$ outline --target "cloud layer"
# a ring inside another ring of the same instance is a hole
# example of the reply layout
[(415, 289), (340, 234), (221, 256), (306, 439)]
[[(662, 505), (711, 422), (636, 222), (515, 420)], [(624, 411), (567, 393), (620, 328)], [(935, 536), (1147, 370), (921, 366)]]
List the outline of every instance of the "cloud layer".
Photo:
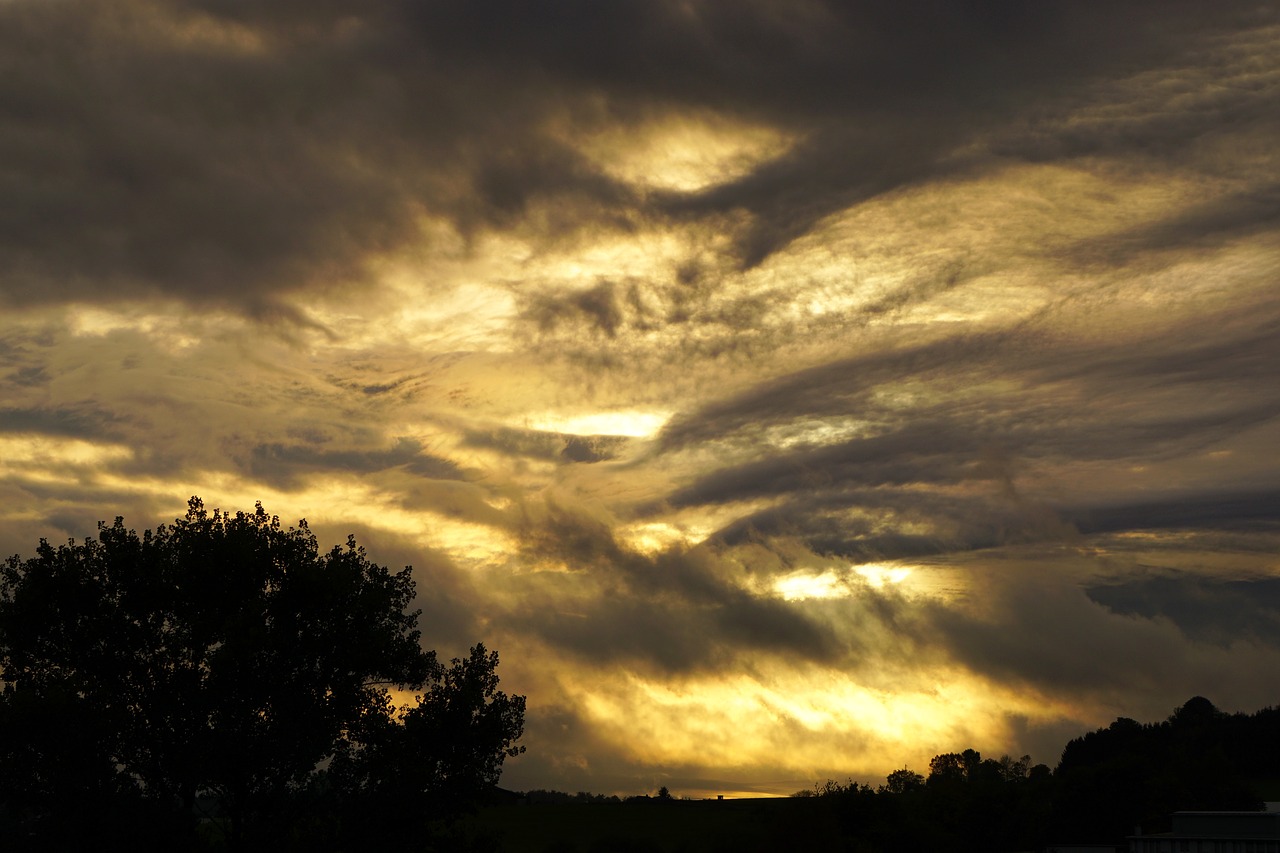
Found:
[(0, 551), (29, 553), (39, 539), (90, 536), (101, 518), (148, 527), (178, 515), (191, 493), (224, 508), (263, 504), (337, 542), (353, 531), (381, 563), (415, 565), (426, 638), (448, 656), (481, 639), (503, 653), (504, 687), (530, 694), (529, 754), (510, 765), (506, 785), (570, 790), (788, 793), (826, 775), (867, 779), (966, 746), (1054, 763), (1063, 737), (1116, 716), (1162, 716), (1197, 692), (1232, 710), (1272, 703), (1254, 677), (1280, 659), (1276, 594), (1280, 425), (1280, 156), (1280, 15), (1254, 3), (1126, 2), (1093, 8), (1076, 3), (804, 2), (315, 2), (8, 0), (0, 19)]

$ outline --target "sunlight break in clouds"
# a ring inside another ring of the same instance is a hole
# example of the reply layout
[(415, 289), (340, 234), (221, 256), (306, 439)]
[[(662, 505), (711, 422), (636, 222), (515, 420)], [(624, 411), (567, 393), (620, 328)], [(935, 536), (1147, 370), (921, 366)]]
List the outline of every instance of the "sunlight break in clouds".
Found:
[(648, 189), (692, 193), (746, 177), (761, 164), (784, 154), (793, 141), (774, 128), (741, 124), (711, 116), (700, 118), (674, 116), (667, 120), (638, 128), (620, 127), (590, 135), (579, 143), (582, 149), (605, 173), (631, 184)]
[[(854, 593), (848, 577), (831, 569), (818, 573), (799, 572), (775, 578), (773, 587), (787, 602), (817, 598), (840, 598)], [(888, 584), (899, 585), (912, 574), (912, 567), (898, 565), (887, 565), (870, 563), (852, 567), (852, 573), (857, 575), (873, 588), (880, 589)]]
[(603, 435), (648, 438), (657, 434), (669, 417), (669, 412), (619, 411), (569, 415), (562, 415), (551, 413), (530, 416), (526, 424), (532, 429), (581, 436)]

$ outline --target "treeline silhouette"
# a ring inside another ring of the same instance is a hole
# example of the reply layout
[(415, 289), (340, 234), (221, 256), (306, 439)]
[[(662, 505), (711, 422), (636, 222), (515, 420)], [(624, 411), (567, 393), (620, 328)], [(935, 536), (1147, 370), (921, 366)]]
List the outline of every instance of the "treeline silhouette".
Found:
[(990, 759), (971, 749), (934, 756), (926, 776), (906, 768), (892, 772), (881, 787), (828, 781), (798, 795), (818, 798), (836, 815), (843, 834), (857, 851), (1005, 851), (1039, 849), (1051, 843), (1085, 843), (1122, 844), (1128, 835), (1169, 830), (1168, 817), (1177, 810), (1259, 810), (1265, 795), (1280, 786), (1280, 770), (1274, 761), (1280, 753), (1280, 710), (1270, 707), (1251, 714), (1225, 714), (1203, 696), (1190, 699), (1163, 722), (1143, 724), (1126, 717), (1067, 743), (1056, 769), (1043, 764), (1029, 766), (1029, 757)]
[[(1123, 848), (1126, 835), (1168, 831), (1171, 813), (1181, 810), (1258, 810), (1266, 799), (1280, 799), (1280, 710), (1269, 708), (1250, 714), (1224, 714), (1204, 697), (1193, 697), (1161, 722), (1142, 724), (1126, 717), (1068, 742), (1056, 767), (1031, 763), (1029, 756), (989, 758), (972, 749), (936, 755), (924, 774), (905, 767), (891, 773), (880, 786), (827, 780), (784, 800), (690, 802), (672, 797), (627, 797), (617, 806), (619, 823), (629, 810), (645, 813), (641, 831), (652, 841), (633, 850), (702, 849), (677, 840), (659, 841), (661, 824), (668, 823), (666, 837), (686, 836), (713, 820), (723, 841), (706, 849), (742, 851), (785, 849), (797, 837), (805, 837), (813, 849), (835, 849), (865, 853), (917, 853), (922, 850), (993, 853), (1043, 849), (1052, 844), (1108, 844)], [(531, 804), (620, 803), (616, 797), (531, 790), (525, 796)], [(597, 849), (579, 838), (577, 847), (565, 841), (546, 850)], [(672, 808), (640, 808), (667, 802)]]
[(557, 804), (574, 803), (582, 804), (589, 803), (619, 803), (623, 801), (616, 795), (601, 795), (580, 791), (572, 794), (555, 790), (534, 789), (523, 792), (522, 797), (532, 804), (538, 804), (553, 803)]

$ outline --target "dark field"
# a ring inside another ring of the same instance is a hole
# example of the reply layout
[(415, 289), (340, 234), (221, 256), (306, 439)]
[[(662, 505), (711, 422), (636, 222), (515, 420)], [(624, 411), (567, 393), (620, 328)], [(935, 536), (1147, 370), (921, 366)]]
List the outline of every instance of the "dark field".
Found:
[(475, 819), (475, 835), (492, 841), (501, 853), (671, 853), (703, 851), (760, 851), (786, 849), (838, 849), (840, 832), (830, 811), (811, 800), (785, 798), (624, 803), (547, 803), (493, 806), (482, 809)]

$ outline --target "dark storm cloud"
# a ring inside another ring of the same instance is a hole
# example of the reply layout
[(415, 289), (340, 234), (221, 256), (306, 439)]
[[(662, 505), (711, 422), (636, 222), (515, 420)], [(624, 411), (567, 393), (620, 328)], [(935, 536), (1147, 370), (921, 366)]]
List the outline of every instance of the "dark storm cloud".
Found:
[(900, 128), (898, 134), (885, 133), (882, 126), (873, 134), (845, 129), (817, 132), (783, 157), (756, 170), (747, 177), (689, 198), (673, 198), (664, 207), (676, 217), (742, 209), (751, 212), (755, 221), (738, 239), (739, 260), (746, 267), (754, 266), (795, 239), (809, 232), (820, 219), (887, 191), (925, 179), (943, 171), (937, 162), (959, 139), (938, 134), (930, 123), (922, 126)]
[(796, 493), (777, 505), (745, 516), (716, 531), (716, 540), (730, 546), (779, 537), (795, 538), (816, 554), (843, 558), (856, 563), (917, 558), (1024, 542), (1075, 540), (1075, 530), (1059, 511), (1040, 503), (1018, 499), (1016, 495), (973, 495), (965, 497), (932, 493), (915, 488), (844, 489)]
[[(1177, 54), (1198, 41), (1190, 36), (1200, 28), (1244, 24), (1250, 16), (1197, 22), (1193, 4), (1164, 5), (1156, 28), (1149, 4), (1123, 4), (1094, 17), (1077, 4), (925, 3), (829, 4), (821, 7), (826, 26), (769, 53), (759, 73), (770, 73), (785, 94), (774, 104), (766, 93), (752, 106), (769, 113), (771, 120), (805, 130), (806, 140), (786, 155), (731, 184), (667, 202), (672, 213), (746, 209), (756, 218), (739, 240), (740, 259), (749, 267), (810, 229), (823, 217), (895, 188), (981, 167), (981, 157), (962, 152), (966, 144), (993, 137), (992, 154), (1047, 158), (1025, 142), (1001, 144), (1004, 125), (1017, 112), (1061, 98), (1063, 107), (1082, 96), (1104, 75), (1153, 63), (1188, 61)], [(1092, 128), (1092, 145), (1079, 139), (1080, 130), (1068, 122), (1053, 130), (1040, 127), (1032, 138), (1059, 158), (1101, 153), (1173, 154), (1186, 147), (1188, 126), (1151, 120), (1144, 135), (1133, 134), (1128, 118)], [(1253, 119), (1268, 113), (1255, 97), (1241, 106), (1201, 111), (1200, 131), (1227, 115), (1249, 111)], [(752, 91), (771, 93), (768, 83)], [(818, 100), (810, 111), (808, 96)], [(804, 60), (794, 53), (811, 51)]]
[(618, 590), (570, 611), (572, 596), (566, 595), (546, 599), (530, 593), (520, 607), (503, 616), (504, 627), (531, 633), (546, 642), (581, 659), (598, 663), (624, 662), (633, 667), (669, 673), (717, 670), (744, 654), (760, 654), (795, 660), (829, 662), (839, 658), (841, 645), (829, 628), (813, 620), (802, 608), (774, 599), (762, 598), (740, 591), (716, 601), (702, 602), (685, 601), (675, 596)]
[[(553, 200), (538, 225), (553, 234), (589, 226), (629, 228), (643, 202), (545, 128), (562, 115), (586, 131), (610, 122), (643, 123), (670, 109), (710, 109), (799, 135), (800, 147), (734, 182), (688, 197), (655, 198), (652, 211), (687, 217), (740, 209), (752, 217), (738, 238), (740, 261), (754, 264), (831, 213), (892, 188), (969, 166), (956, 152), (1031, 102), (1080, 89), (1107, 72), (1177, 62), (1220, 33), (1270, 20), (1257, 5), (1131, 2), (1086, 8), (1077, 3), (931, 2), (682, 3), (666, 2), (349, 2), (262, 5), (227, 2), (27, 2), (0, 6), (0, 96), (4, 207), (0, 254), (10, 304), (162, 295), (199, 303), (219, 303), (266, 321), (308, 322), (288, 296), (308, 287), (348, 286), (368, 278), (367, 261), (413, 244), (419, 212), (449, 217), (464, 234), (480, 228), (524, 228), (531, 203)], [(610, 312), (590, 306), (608, 331)]]
[(1136, 387), (1153, 382), (1175, 387), (1185, 385), (1256, 387), (1262, 397), (1276, 397), (1270, 385), (1280, 358), (1280, 300), (1268, 295), (1178, 324), (1158, 338), (1133, 345), (1101, 348), (1047, 369), (1045, 379), (1066, 379), (1083, 378), (1089, 381), (1131, 383)]
[(475, 83), (485, 67), (440, 68), (396, 25), (393, 2), (266, 10), (210, 4), (204, 17), (197, 3), (120, 4), (15, 2), (0, 7), (0, 49), (9, 72), (0, 77), (0, 101), (6, 118), (0, 140), (6, 210), (0, 245), (8, 300), (22, 303), (160, 295), (232, 306), (257, 319), (305, 322), (305, 315), (284, 298), (304, 288), (343, 286), (366, 279), (366, 261), (417, 240), (415, 221), (422, 209), (455, 218), (461, 228), (510, 225), (530, 196), (573, 196), (616, 203), (617, 190), (569, 148), (529, 131), (540, 110), (519, 108), (509, 79)]
[[(1159, 438), (1159, 419), (1268, 418), (1280, 394), (1270, 383), (1280, 351), (1280, 302), (1265, 295), (1247, 297), (1245, 301), (1176, 321), (1157, 331), (1099, 341), (1073, 341), (1036, 318), (998, 332), (962, 335), (935, 342), (833, 362), (781, 378), (674, 422), (663, 436), (665, 446), (678, 447), (687, 437), (704, 438), (727, 432), (773, 414), (778, 418), (823, 414), (878, 415), (887, 405), (868, 401), (866, 392), (904, 382), (944, 382), (948, 390), (976, 386), (994, 376), (1024, 380), (1029, 386), (1006, 401), (1021, 410), (1019, 418), (1035, 425), (1048, 419), (1038, 404), (1060, 405), (1065, 412), (1075, 401), (1068, 394), (1058, 401), (1053, 394), (1070, 389), (1061, 383), (1078, 383), (1093, 394), (1145, 395), (1167, 390), (1188, 390), (1194, 386), (1252, 388), (1257, 392), (1255, 401), (1221, 400), (1221, 411), (1213, 411), (1219, 399), (1211, 395), (1196, 411), (1170, 413), (1152, 412), (1145, 424)], [(993, 393), (974, 410), (960, 409), (951, 401), (940, 404), (941, 411), (980, 416), (982, 406), (1000, 407), (1004, 399)], [(1087, 293), (1063, 297), (1065, 302), (1090, 299)], [(1076, 408), (1072, 413), (1087, 420), (1095, 412)], [(1098, 410), (1098, 418), (1114, 417), (1110, 410)], [(1005, 421), (1012, 430), (1022, 429), (1021, 423)]]
[(618, 285), (610, 281), (602, 281), (592, 287), (565, 297), (543, 296), (525, 311), (526, 316), (545, 330), (553, 328), (563, 323), (581, 324), (610, 338), (615, 337), (624, 320), (624, 297)]
[(1039, 579), (1016, 584), (989, 584), (981, 592), (986, 616), (953, 607), (928, 605), (908, 617), (916, 636), (932, 637), (939, 647), (977, 672), (996, 676), (1000, 681), (1022, 681), (1055, 690), (1098, 690), (1140, 687), (1186, 679), (1186, 656), (1179, 636), (1159, 624), (1117, 619), (1086, 596), (1074, 583)]
[(667, 671), (705, 669), (723, 664), (745, 650), (823, 662), (839, 656), (840, 644), (826, 625), (811, 618), (802, 608), (774, 598), (759, 596), (729, 581), (713, 550), (674, 548), (648, 556), (622, 546), (605, 525), (563, 508), (553, 508), (552, 515), (541, 523), (529, 526), (522, 532), (525, 551), (537, 559), (557, 559), (574, 570), (570, 573), (541, 573), (517, 577), (514, 582), (529, 587), (518, 596), (520, 605), (505, 617), (513, 625), (532, 632), (556, 646), (589, 660), (625, 659)]
[(657, 449), (670, 452), (690, 444), (721, 438), (738, 430), (754, 430), (763, 425), (787, 421), (802, 415), (840, 414), (865, 417), (877, 407), (867, 396), (879, 385), (910, 378), (927, 378), (945, 371), (960, 375), (962, 367), (976, 371), (994, 370), (1000, 353), (1008, 354), (1018, 342), (1016, 337), (1002, 333), (983, 333), (836, 360), (760, 383), (737, 395), (709, 403), (696, 410), (675, 417), (662, 431)]
[[(1264, 140), (1274, 133), (1277, 96), (1270, 82), (1256, 72), (1273, 60), (1274, 45), (1263, 21), (1258, 21), (1257, 43), (1238, 45), (1224, 57), (1208, 57), (1202, 50), (1215, 43), (1211, 37), (1182, 56), (1169, 56), (1169, 66), (1158, 67), (1163, 77), (1124, 81), (1131, 89), (1118, 90), (1114, 80), (1101, 84), (1104, 91), (1075, 92), (1066, 102), (1082, 110), (1081, 114), (1066, 116), (1032, 110), (1029, 118), (997, 132), (986, 142), (992, 154), (1036, 162), (1115, 157), (1133, 158), (1134, 164), (1112, 168), (1140, 170), (1165, 165), (1195, 165), (1215, 175), (1244, 175), (1267, 163), (1251, 155), (1241, 160), (1239, 153), (1266, 146)], [(1114, 108), (1100, 114), (1092, 113), (1085, 94), (1104, 103), (1111, 99)], [(1216, 145), (1226, 147), (1226, 154), (1215, 149)]]
[[(668, 426), (659, 440), (655, 460), (694, 448), (714, 448), (732, 462), (703, 473), (639, 512), (660, 514), (668, 509), (767, 500), (770, 505), (739, 517), (718, 531), (715, 538), (729, 545), (781, 536), (795, 538), (816, 553), (864, 561), (918, 557), (1022, 542), (1074, 540), (1078, 535), (1130, 530), (1266, 529), (1277, 516), (1275, 473), (1261, 465), (1245, 484), (1205, 481), (1198, 490), (1185, 488), (1158, 500), (1113, 496), (1111, 505), (1070, 506), (1018, 494), (1018, 471), (1036, 464), (1157, 463), (1192, 457), (1258, 430), (1274, 428), (1279, 418), (1277, 306), (1264, 298), (1185, 321), (1143, 338), (1084, 343), (1046, 334), (1038, 324), (1001, 333), (971, 336), (853, 358), (797, 372), (686, 414)], [(804, 432), (807, 424), (843, 419), (862, 419), (867, 435), (847, 439)], [(927, 389), (906, 406), (875, 391), (913, 386)], [(769, 446), (767, 435), (797, 435), (788, 448)], [(986, 383), (1000, 376), (998, 391)]]
[[(1035, 558), (1005, 567), (1005, 577), (987, 576), (966, 606), (931, 602), (900, 608), (895, 628), (916, 638), (926, 648), (937, 650), (972, 670), (1007, 684), (1021, 684), (1072, 697), (1111, 696), (1127, 703), (1145, 701), (1139, 697), (1170, 696), (1206, 685), (1250, 694), (1249, 702), (1266, 700), (1267, 685), (1256, 681), (1256, 671), (1268, 671), (1280, 650), (1273, 578), (1215, 579), (1169, 574), (1116, 580), (1081, 587), (1076, 581), (1040, 569)], [(999, 556), (987, 565), (999, 567)]]
[[(173, 45), (164, 15), (152, 16), (143, 4), (69, 3), (5, 3), (2, 51), (11, 70), (0, 85), (6, 116), (0, 147), (9, 169), (5, 190), (10, 202), (1, 244), (7, 296), (15, 302), (142, 296), (154, 293), (240, 305), (252, 314), (268, 318), (292, 311), (274, 297), (320, 277), (337, 278), (354, 274), (362, 252), (394, 239), (402, 200), (383, 176), (362, 180), (354, 170), (337, 169), (308, 140), (311, 134), (298, 114), (325, 88), (339, 101), (351, 94), (331, 72), (308, 86), (316, 64), (301, 67), (294, 56), (218, 50), (214, 45)], [(292, 86), (301, 90), (302, 98), (288, 98)]]
[[(658, 197), (658, 208), (680, 218), (739, 209), (753, 217), (737, 241), (741, 263), (755, 264), (832, 213), (888, 190), (978, 165), (962, 148), (978, 139), (1013, 133), (1003, 126), (1030, 105), (1069, 108), (1099, 94), (1092, 87), (1111, 76), (1152, 68), (1176, 71), (1203, 58), (1203, 50), (1223, 33), (1265, 26), (1276, 15), (1242, 2), (1208, 15), (1196, 2), (1130, 2), (1092, 8), (1077, 3), (945, 2), (941, 0), (795, 3), (555, 2), (528, 4), (497, 0), (477, 3), (457, 1), (416, 6), (428, 42), (449, 57), (485, 56), (510, 72), (533, 66), (570, 89), (583, 86), (610, 94), (616, 117), (627, 120), (629, 105), (676, 104), (725, 112), (793, 132), (803, 141), (790, 152), (731, 183), (691, 195)], [(1093, 123), (1088, 136), (1097, 140), (1088, 151), (1074, 122), (1043, 122), (1032, 135), (1042, 147), (1052, 139), (1060, 157), (1098, 152), (1111, 137), (1110, 152), (1178, 153), (1194, 128), (1167, 120), (1168, 110), (1158, 111), (1137, 136), (1128, 117)], [(1196, 113), (1201, 131), (1224, 118), (1258, 119), (1268, 114), (1262, 99), (1233, 87)]]
[[(879, 424), (896, 422), (901, 413), (894, 404), (876, 400), (873, 392), (907, 383), (937, 383), (944, 400), (913, 404), (912, 423), (882, 435), (846, 442), (844, 451), (834, 447), (798, 450), (790, 463), (781, 457), (761, 462), (772, 474), (813, 468), (804, 457), (825, 465), (845, 454), (855, 459), (868, 446), (883, 445), (886, 452), (913, 448), (922, 454), (950, 453), (997, 441), (1014, 448), (1050, 438), (1060, 451), (1096, 455), (1142, 453), (1141, 445), (1201, 439), (1207, 434), (1238, 429), (1277, 417), (1280, 398), (1273, 381), (1280, 356), (1280, 304), (1271, 298), (1255, 299), (1176, 323), (1157, 333), (1093, 343), (1071, 341), (1036, 318), (1005, 330), (968, 334), (832, 361), (755, 385), (746, 391), (673, 418), (659, 437), (658, 452), (671, 452), (690, 445), (762, 433), (764, 428), (832, 416), (860, 418), (882, 432)], [(1250, 398), (1235, 400), (1212, 393), (1190, 399), (1185, 411), (1136, 410), (1130, 405), (1144, 396), (1198, 385), (1213, 390), (1251, 388)], [(957, 402), (954, 393), (998, 377), (1026, 383), (1020, 390)], [(1122, 403), (1108, 408), (1080, 408), (1076, 391)], [(1095, 430), (1115, 430), (1106, 441), (1099, 441)], [(712, 475), (732, 479), (731, 471)]]
[(576, 0), (528, 3), (511, 0), (452, 0), (413, 4), (409, 16), (421, 22), (424, 41), (450, 57), (481, 55), (506, 68), (541, 67), (563, 79), (719, 108), (726, 103), (740, 110), (764, 110), (805, 120), (857, 110), (901, 111), (903, 105), (946, 107), (945, 119), (979, 103), (996, 104), (1036, 82), (1042, 85), (1166, 58), (1189, 34), (1217, 32), (1268, 18), (1255, 4), (1233, 4), (1210, 16), (1195, 2), (1123, 2), (1099, 10), (1066, 1), (1041, 3), (866, 0), (862, 2), (734, 3), (625, 0), (604, 5)]
[[(1090, 239), (1068, 250), (1066, 256), (1078, 263), (1124, 266), (1140, 259), (1148, 261), (1165, 257), (1171, 262), (1185, 257), (1188, 250), (1208, 251), (1244, 239), (1257, 238), (1264, 243), (1280, 244), (1280, 184), (1268, 183), (1196, 205), (1173, 216), (1103, 237)], [(1274, 108), (1280, 112), (1280, 98)]]
[(582, 612), (564, 612), (556, 602), (545, 601), (538, 605), (523, 607), (503, 620), (512, 628), (530, 633), (555, 647), (572, 653), (581, 659), (599, 663), (627, 661), (631, 666), (648, 666), (664, 672), (684, 672), (697, 669), (711, 669), (726, 663), (725, 649), (698, 622), (705, 614), (678, 603), (671, 606), (645, 601), (611, 598), (601, 602), (593, 602)]
[(1147, 619), (1165, 618), (1174, 623), (1189, 639), (1225, 646), (1245, 639), (1280, 647), (1280, 578), (1226, 579), (1167, 574), (1090, 586), (1086, 591), (1090, 599), (1118, 614), (1137, 616)]
[(1280, 529), (1280, 491), (1232, 492), (1173, 497), (1158, 501), (1112, 506), (1103, 506), (1064, 512), (1082, 532), (1090, 534), (1130, 530), (1193, 529), (1257, 530)]
[(739, 590), (718, 576), (714, 562), (701, 552), (663, 552), (653, 559), (624, 547), (609, 526), (581, 511), (550, 503), (545, 517), (531, 521), (522, 532), (522, 546), (531, 557), (559, 560), (576, 569), (598, 572), (615, 586), (619, 584), (631, 594), (660, 597), (667, 596), (701, 604), (722, 603), (736, 596)]
[(472, 429), (464, 432), (463, 445), (469, 447), (491, 449), (508, 455), (573, 463), (593, 463), (615, 458), (623, 451), (630, 441), (627, 437), (602, 435), (584, 436), (534, 430), (525, 430), (507, 427), (496, 427), (488, 429)]
[(428, 479), (447, 480), (464, 479), (464, 472), (454, 462), (425, 452), (423, 446), (415, 440), (402, 438), (387, 450), (332, 450), (302, 445), (266, 444), (254, 447), (250, 453), (247, 467), (249, 473), (269, 483), (280, 485), (297, 484), (301, 475), (341, 471), (362, 474), (380, 471), (395, 467)]
[(45, 407), (0, 407), (0, 432), (23, 433), (86, 439), (109, 439), (119, 435), (123, 419), (108, 411), (92, 405)]
[(50, 377), (45, 367), (34, 365), (30, 366), (20, 367), (12, 371), (7, 378), (9, 382), (15, 385), (31, 387), (43, 385), (47, 383)]
[[(629, 228), (628, 218), (620, 212), (609, 213), (610, 209), (634, 201), (632, 194), (619, 184), (600, 173), (597, 167), (566, 146), (549, 141), (525, 141), (525, 150), (498, 149), (480, 166), (473, 187), (482, 206), (466, 213), (483, 219), (485, 223), (499, 227), (518, 226), (534, 200), (549, 198), (588, 200), (598, 206), (596, 213), (616, 228)], [(591, 214), (574, 211), (572, 205), (553, 211), (551, 223), (554, 231), (570, 230), (583, 224), (582, 219)], [(469, 225), (468, 216), (462, 216), (462, 225)]]
[(923, 422), (879, 436), (793, 452), (778, 452), (763, 460), (717, 471), (705, 476), (691, 486), (677, 491), (667, 499), (672, 506), (679, 507), (802, 491), (821, 490), (826, 486), (841, 484), (853, 486), (896, 484), (926, 480), (937, 483), (956, 481), (970, 476), (963, 470), (982, 445), (976, 438), (951, 429), (948, 424)]
[(672, 493), (665, 502), (679, 508), (759, 497), (875, 486), (912, 484), (949, 485), (971, 480), (1004, 481), (1009, 474), (992, 461), (992, 454), (1084, 460), (1130, 459), (1188, 452), (1280, 416), (1280, 400), (1254, 403), (1228, 404), (1219, 411), (1204, 413), (1144, 413), (1126, 418), (1095, 419), (1070, 407), (1037, 412), (994, 401), (976, 411), (963, 410), (946, 419), (935, 409), (919, 412), (919, 421), (875, 436), (794, 451), (778, 451), (761, 460), (717, 470)]
[(99, 522), (110, 523), (115, 516), (123, 516), (131, 525), (142, 528), (152, 521), (175, 517), (163, 502), (125, 487), (87, 482), (82, 470), (67, 473), (71, 476), (79, 475), (74, 489), (68, 490), (66, 484), (47, 475), (62, 473), (53, 466), (43, 465), (32, 478), (19, 473), (0, 479), (0, 505), (27, 510), (16, 516), (10, 516), (0, 528), (0, 554), (31, 556), (42, 538), (55, 543), (69, 539), (81, 540), (94, 535)]

